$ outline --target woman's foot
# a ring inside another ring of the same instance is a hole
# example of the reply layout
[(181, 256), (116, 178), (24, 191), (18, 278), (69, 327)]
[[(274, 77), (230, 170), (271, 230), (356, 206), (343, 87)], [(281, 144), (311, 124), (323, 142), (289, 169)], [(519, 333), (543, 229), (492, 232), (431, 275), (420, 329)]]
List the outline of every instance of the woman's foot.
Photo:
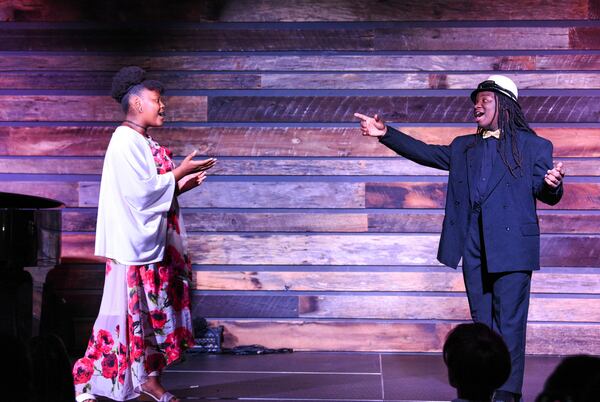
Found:
[(96, 402), (96, 400), (94, 396), (88, 393), (82, 393), (76, 395), (76, 402)]
[[(162, 398), (165, 393), (169, 394), (160, 382), (158, 377), (149, 377), (147, 381), (141, 384), (141, 391), (149, 396), (153, 398), (157, 401), (162, 401), (161, 397)], [(166, 401), (170, 402), (179, 402), (179, 399), (173, 396)]]

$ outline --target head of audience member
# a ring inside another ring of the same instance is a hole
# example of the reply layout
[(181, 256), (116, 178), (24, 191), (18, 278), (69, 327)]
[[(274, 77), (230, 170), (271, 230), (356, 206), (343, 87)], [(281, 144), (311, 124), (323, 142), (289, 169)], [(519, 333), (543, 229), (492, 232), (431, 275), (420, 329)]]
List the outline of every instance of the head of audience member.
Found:
[(600, 358), (588, 355), (577, 355), (567, 357), (560, 363), (546, 381), (542, 393), (536, 398), (536, 402), (597, 402), (600, 398)]
[(60, 338), (53, 334), (35, 336), (29, 342), (29, 347), (33, 372), (33, 392), (37, 401), (71, 402), (75, 400), (75, 392), (69, 357), (64, 344)]
[(511, 363), (508, 349), (501, 336), (484, 324), (480, 323), (469, 323), (459, 325), (449, 332), (443, 347), (443, 357), (448, 370), (448, 376), (450, 385), (457, 389), (457, 396), (462, 399), (477, 401), (490, 401), (494, 391), (508, 379), (511, 368)]

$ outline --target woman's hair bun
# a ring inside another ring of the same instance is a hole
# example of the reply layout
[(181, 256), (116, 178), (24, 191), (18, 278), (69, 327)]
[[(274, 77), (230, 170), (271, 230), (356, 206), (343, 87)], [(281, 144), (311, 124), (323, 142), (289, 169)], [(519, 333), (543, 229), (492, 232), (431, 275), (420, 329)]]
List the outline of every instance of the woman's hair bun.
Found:
[(127, 67), (123, 67), (113, 78), (111, 90), (111, 97), (120, 103), (123, 98), (131, 88), (141, 83), (145, 80), (146, 72), (145, 70), (137, 66), (129, 66)]

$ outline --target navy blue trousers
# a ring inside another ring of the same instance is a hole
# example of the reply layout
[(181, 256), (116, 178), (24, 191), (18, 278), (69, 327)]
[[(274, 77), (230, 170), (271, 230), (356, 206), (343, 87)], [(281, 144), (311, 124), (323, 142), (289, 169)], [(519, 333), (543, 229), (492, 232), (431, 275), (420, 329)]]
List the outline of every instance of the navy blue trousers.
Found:
[[(526, 337), (526, 330), (530, 291), (531, 271), (524, 271), (497, 273), (488, 273), (485, 261), (485, 246), (482, 234), (481, 214), (473, 213), (466, 241), (463, 259), (463, 272), (471, 314), (473, 321), (484, 323), (501, 335), (508, 347), (510, 353), (512, 366), (509, 379), (498, 389), (518, 394), (522, 394)], [(486, 247), (494, 247), (493, 244)]]

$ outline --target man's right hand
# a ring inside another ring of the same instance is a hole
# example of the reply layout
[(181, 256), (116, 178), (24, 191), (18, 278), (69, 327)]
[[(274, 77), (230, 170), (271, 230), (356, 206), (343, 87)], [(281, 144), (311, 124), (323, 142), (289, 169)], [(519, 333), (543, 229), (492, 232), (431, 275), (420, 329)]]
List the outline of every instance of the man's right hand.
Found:
[(367, 116), (359, 113), (354, 113), (354, 116), (360, 119), (360, 124), (363, 137), (364, 136), (381, 137), (387, 133), (387, 127), (377, 114), (372, 117)]

